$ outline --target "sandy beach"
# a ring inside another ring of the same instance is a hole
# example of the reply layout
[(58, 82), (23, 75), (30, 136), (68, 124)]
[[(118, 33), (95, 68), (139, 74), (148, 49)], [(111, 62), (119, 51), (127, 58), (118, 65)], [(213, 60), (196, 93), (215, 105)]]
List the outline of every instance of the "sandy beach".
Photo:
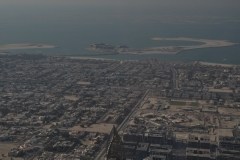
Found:
[(205, 48), (210, 48), (225, 47), (232, 46), (240, 43), (234, 43), (227, 40), (217, 40), (203, 39), (189, 38), (185, 37), (167, 38), (155, 37), (151, 39), (155, 41), (182, 41), (197, 42), (202, 43), (198, 45), (182, 46), (171, 46), (155, 47), (140, 49), (134, 49), (123, 53), (132, 54), (176, 54), (186, 50), (200, 49)]
[(128, 48), (128, 47), (123, 49), (118, 47), (106, 44), (100, 44), (100, 47), (91, 47), (86, 49), (92, 51), (96, 52), (100, 52), (105, 53), (105, 52), (112, 53), (112, 55), (117, 54), (135, 54), (139, 55), (154, 54), (165, 54), (172, 55), (177, 54), (183, 51), (188, 50), (199, 49), (208, 48), (227, 47), (239, 44), (240, 43), (234, 43), (227, 40), (218, 40), (204, 39), (190, 38), (186, 37), (166, 38), (159, 37), (155, 37), (150, 40), (156, 41), (160, 41), (160, 43), (164, 41), (180, 41), (195, 42), (199, 42), (199, 44), (191, 45), (184, 45), (160, 46), (145, 48), (140, 49), (138, 48)]
[(227, 40), (217, 40), (203, 39), (189, 38), (185, 37), (167, 38), (155, 37), (151, 39), (155, 41), (185, 41), (194, 42), (198, 42), (203, 43), (198, 45), (184, 46), (172, 46), (156, 47), (144, 49), (142, 53), (140, 54), (150, 54), (154, 53), (165, 54), (176, 54), (182, 51), (187, 50), (200, 49), (205, 48), (209, 48), (226, 47), (231, 46), (239, 44), (240, 43), (234, 43)]
[(5, 52), (1, 52), (0, 50), (0, 55), (7, 55), (9, 53)]
[(24, 43), (20, 43), (18, 44), (10, 44), (0, 45), (0, 50), (3, 51), (13, 50), (26, 49), (47, 49), (54, 48), (57, 46), (45, 44), (38, 44)]
[(200, 62), (196, 62), (202, 65), (211, 66), (215, 66), (228, 67), (239, 67), (240, 65), (230, 64), (216, 63), (205, 62), (199, 61)]

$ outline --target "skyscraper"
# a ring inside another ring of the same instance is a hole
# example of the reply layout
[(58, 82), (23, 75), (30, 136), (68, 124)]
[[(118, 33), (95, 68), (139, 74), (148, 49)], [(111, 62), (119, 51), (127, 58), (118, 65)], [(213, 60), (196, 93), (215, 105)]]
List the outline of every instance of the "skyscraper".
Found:
[(122, 160), (126, 159), (124, 157), (123, 147), (123, 143), (121, 137), (119, 135), (117, 130), (115, 126), (114, 126), (110, 134), (110, 139), (107, 151), (107, 154), (106, 159), (109, 160)]

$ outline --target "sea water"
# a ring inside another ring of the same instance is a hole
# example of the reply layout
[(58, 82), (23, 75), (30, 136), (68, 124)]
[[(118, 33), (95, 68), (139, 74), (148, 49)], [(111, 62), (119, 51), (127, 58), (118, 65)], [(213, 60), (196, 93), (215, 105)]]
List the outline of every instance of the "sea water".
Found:
[[(85, 50), (91, 43), (106, 43), (114, 45), (126, 45), (132, 48), (142, 48), (172, 45), (193, 45), (197, 42), (169, 41), (163, 42), (150, 40), (154, 37), (184, 37), (223, 40), (227, 40), (238, 43), (240, 42), (240, 21), (234, 10), (232, 14), (230, 11), (220, 14), (221, 11), (215, 15), (200, 14), (201, 12), (194, 14), (194, 10), (187, 13), (178, 12), (183, 15), (169, 11), (164, 11), (155, 6), (128, 7), (127, 5), (122, 6), (121, 4), (110, 6), (101, 4), (87, 4), (83, 5), (83, 1), (79, 0), (78, 3), (71, 0), (71, 4), (62, 3), (62, 0), (55, 4), (53, 3), (49, 4), (47, 3), (36, 4), (32, 3), (28, 4), (0, 4), (0, 44), (21, 43), (41, 43), (54, 45), (58, 47), (51, 49), (12, 50), (9, 53), (24, 53), (75, 56), (88, 56), (102, 58), (125, 60), (131, 60), (157, 58), (166, 61), (204, 61), (211, 62), (240, 64), (240, 45), (227, 47), (199, 49), (184, 51), (175, 55), (160, 55), (156, 54), (140, 55), (102, 55)], [(192, 11), (194, 16), (188, 14)]]

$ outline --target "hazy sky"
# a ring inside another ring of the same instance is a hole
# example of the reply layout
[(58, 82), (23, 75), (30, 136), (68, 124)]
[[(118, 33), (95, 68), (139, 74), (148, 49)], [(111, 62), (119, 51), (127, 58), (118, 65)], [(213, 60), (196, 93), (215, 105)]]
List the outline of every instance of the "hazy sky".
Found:
[(45, 5), (49, 5), (53, 4), (58, 5), (80, 4), (85, 5), (109, 6), (153, 6), (166, 7), (189, 8), (187, 7), (205, 8), (209, 8), (213, 7), (213, 9), (216, 8), (229, 8), (235, 9), (239, 8), (240, 2), (239, 0), (0, 0), (0, 4), (10, 4), (25, 5), (29, 4), (34, 5), (34, 4), (38, 5), (40, 4)]
[(161, 11), (161, 10), (165, 11), (169, 13), (173, 12), (182, 13), (190, 14), (190, 12), (196, 12), (200, 13), (207, 14), (206, 12), (218, 14), (230, 14), (227, 12), (231, 12), (231, 15), (234, 15), (238, 16), (240, 12), (239, 9), (240, 4), (240, 0), (0, 0), (0, 6), (8, 5), (17, 6), (30, 6), (28, 5), (35, 6), (56, 6), (56, 7), (64, 5), (77, 5), (89, 7), (100, 7), (98, 8), (104, 7), (104, 8), (108, 7), (114, 9), (131, 10), (135, 11), (142, 10)]
[[(180, 21), (185, 22), (208, 21), (212, 23), (212, 19), (215, 18), (213, 23), (220, 23), (230, 17), (230, 21), (240, 21), (240, 0), (0, 0), (0, 20), (12, 18), (13, 20), (20, 19), (23, 21), (27, 18), (37, 19), (38, 18), (47, 18), (60, 21), (62, 18), (73, 19), (79, 19), (91, 22), (96, 20), (103, 21), (111, 19), (110, 23), (114, 20), (120, 20), (118, 21), (130, 20), (126, 23), (134, 21), (139, 22), (139, 21), (147, 23), (150, 22), (158, 21), (169, 23)], [(224, 18), (223, 20), (219, 20), (219, 18)], [(198, 17), (194, 19), (191, 17)], [(190, 17), (192, 18), (185, 18)]]

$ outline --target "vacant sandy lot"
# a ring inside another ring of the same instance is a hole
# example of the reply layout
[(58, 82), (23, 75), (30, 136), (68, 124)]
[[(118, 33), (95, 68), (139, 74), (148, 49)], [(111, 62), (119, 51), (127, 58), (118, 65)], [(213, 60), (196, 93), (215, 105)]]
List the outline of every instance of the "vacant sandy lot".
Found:
[(233, 108), (223, 107), (219, 107), (218, 110), (218, 112), (222, 115), (240, 116), (240, 110)]
[(77, 84), (80, 85), (90, 85), (91, 83), (90, 82), (82, 81), (78, 81)]
[(80, 126), (75, 126), (70, 129), (71, 131), (80, 132), (78, 131), (82, 132), (86, 131), (87, 132), (102, 133), (104, 133), (109, 134), (111, 131), (114, 125), (115, 124), (98, 123), (100, 124), (94, 124), (89, 127), (84, 128)]
[[(11, 158), (7, 156), (8, 154), (8, 152), (10, 152), (12, 148), (18, 147), (17, 146), (17, 144), (11, 143), (5, 143), (1, 142), (0, 145), (0, 159), (5, 160), (10, 160)], [(18, 158), (18, 159), (15, 160), (22, 160)], [(5, 156), (2, 156), (3, 155)]]
[(74, 101), (76, 101), (80, 99), (76, 96), (72, 95), (67, 95), (63, 97), (67, 100)]
[(216, 131), (219, 136), (229, 136), (229, 137), (233, 136), (232, 129), (217, 129)]
[(214, 89), (216, 88), (209, 87), (209, 92), (222, 93), (233, 93), (233, 90), (228, 88)]

